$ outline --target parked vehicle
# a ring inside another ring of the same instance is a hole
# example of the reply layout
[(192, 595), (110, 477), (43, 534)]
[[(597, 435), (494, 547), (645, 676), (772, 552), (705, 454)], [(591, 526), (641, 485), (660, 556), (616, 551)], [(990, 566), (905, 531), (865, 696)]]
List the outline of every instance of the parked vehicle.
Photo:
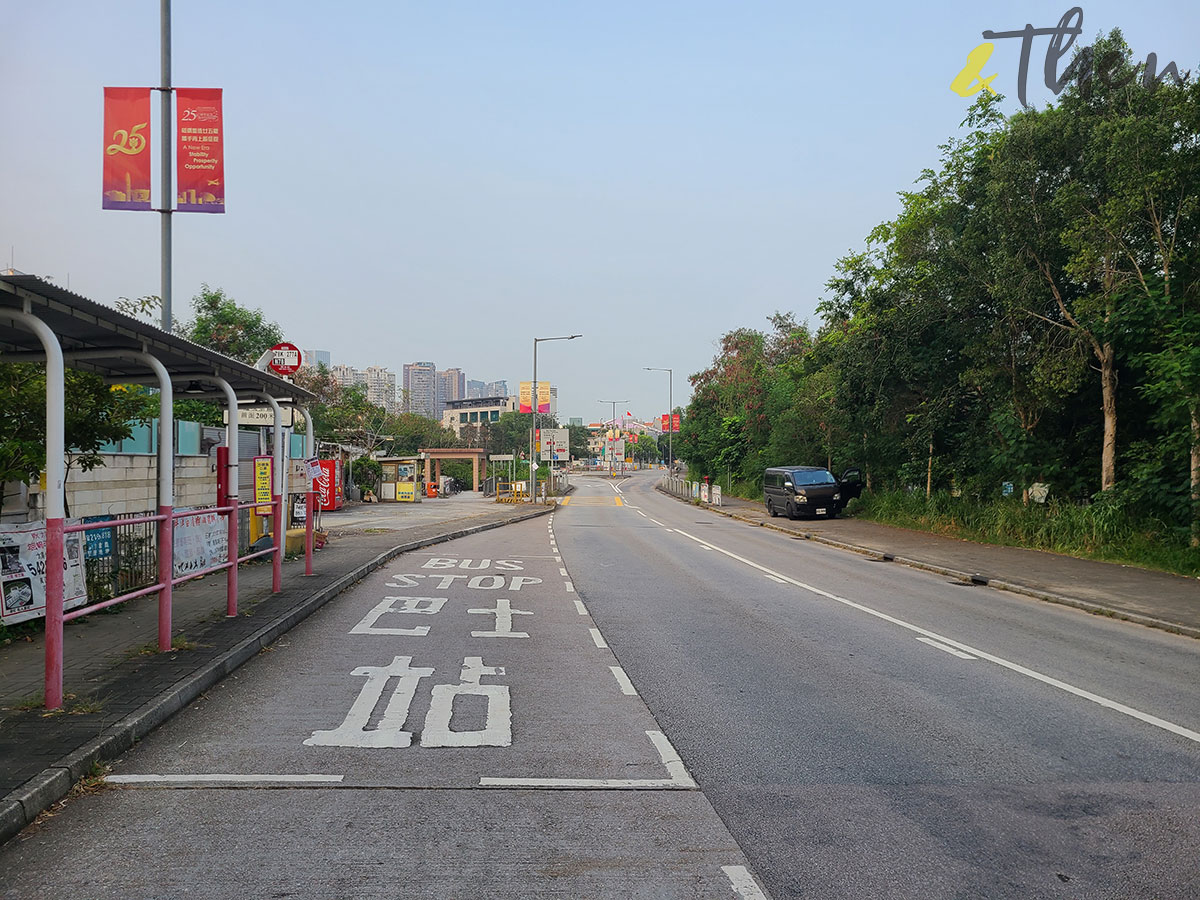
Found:
[(847, 469), (839, 481), (828, 469), (822, 467), (800, 466), (766, 468), (763, 480), (765, 505), (772, 518), (783, 512), (790, 519), (805, 516), (834, 518), (854, 498), (860, 496), (862, 487), (860, 470)]

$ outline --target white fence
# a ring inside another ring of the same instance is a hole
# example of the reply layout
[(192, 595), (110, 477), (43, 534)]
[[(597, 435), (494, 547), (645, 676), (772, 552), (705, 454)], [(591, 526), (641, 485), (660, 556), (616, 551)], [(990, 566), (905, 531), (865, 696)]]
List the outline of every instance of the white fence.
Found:
[(711, 485), (701, 482), (695, 482), (676, 477), (668, 476), (660, 481), (660, 486), (667, 492), (682, 499), (696, 500), (705, 505), (720, 507), (722, 503), (721, 487), (715, 484)]

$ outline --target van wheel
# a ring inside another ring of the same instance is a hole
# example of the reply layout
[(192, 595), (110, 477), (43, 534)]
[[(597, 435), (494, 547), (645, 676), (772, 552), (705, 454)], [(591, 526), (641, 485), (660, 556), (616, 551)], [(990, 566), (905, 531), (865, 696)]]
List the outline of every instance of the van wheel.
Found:
[(796, 510), (792, 502), (788, 501), (786, 509), (787, 518), (790, 520), (793, 520), (797, 518)]
[(778, 512), (774, 506), (772, 501), (769, 498), (766, 502), (766, 508), (769, 515), (773, 518), (778, 516)]

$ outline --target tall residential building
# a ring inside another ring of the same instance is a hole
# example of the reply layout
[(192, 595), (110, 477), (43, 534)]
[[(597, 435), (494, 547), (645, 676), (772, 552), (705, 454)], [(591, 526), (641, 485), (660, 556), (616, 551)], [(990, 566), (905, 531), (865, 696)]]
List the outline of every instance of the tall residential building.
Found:
[(360, 371), (350, 366), (343, 364), (331, 366), (330, 371), (332, 376), (338, 385), (344, 387), (356, 384), (361, 383), (365, 380)]
[(367, 400), (382, 407), (388, 412), (394, 414), (398, 411), (396, 374), (385, 367), (370, 366), (362, 373), (367, 387)]
[(343, 387), (362, 385), (366, 387), (366, 400), (394, 414), (400, 411), (396, 388), (396, 374), (385, 367), (369, 366), (363, 371), (350, 366), (339, 364), (330, 368), (330, 372), (337, 384)]
[(403, 368), (404, 411), (436, 419), (438, 403), (438, 382), (436, 366), (433, 362), (417, 362), (410, 364), (405, 364)]
[(506, 379), (487, 383), (484, 388), (482, 396), (488, 397), (499, 396), (509, 396)]
[(485, 396), (486, 385), (483, 381), (469, 380), (467, 382), (466, 398), (471, 399), (476, 399)]
[(466, 399), (466, 376), (461, 368), (450, 368), (437, 373), (438, 390), (437, 407), (436, 406), (439, 419), (448, 401)]

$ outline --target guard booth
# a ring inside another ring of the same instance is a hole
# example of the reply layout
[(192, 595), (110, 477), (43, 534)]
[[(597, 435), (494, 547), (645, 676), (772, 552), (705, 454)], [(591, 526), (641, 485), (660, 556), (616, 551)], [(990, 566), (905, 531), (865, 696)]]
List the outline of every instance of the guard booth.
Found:
[(378, 458), (382, 468), (380, 495), (380, 501), (413, 502), (420, 502), (421, 498), (419, 480), (419, 464), (424, 457), (419, 456), (390, 457)]

